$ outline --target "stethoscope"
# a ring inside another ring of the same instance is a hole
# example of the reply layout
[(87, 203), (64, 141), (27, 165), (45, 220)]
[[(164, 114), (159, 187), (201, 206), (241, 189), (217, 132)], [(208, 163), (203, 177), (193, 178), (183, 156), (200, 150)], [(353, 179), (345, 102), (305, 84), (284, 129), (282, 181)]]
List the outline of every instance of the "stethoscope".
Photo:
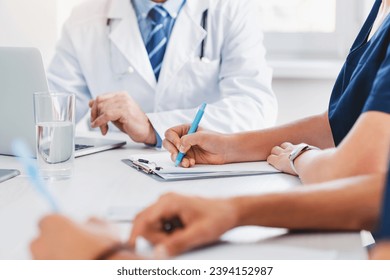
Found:
[(209, 59), (205, 57), (205, 51), (207, 40), (207, 25), (208, 13), (208, 9), (207, 9), (203, 12), (202, 17), (201, 24), (202, 28), (206, 31), (206, 35), (204, 39), (203, 39), (201, 44), (201, 48), (200, 57), (199, 55), (200, 60), (206, 63), (209, 63), (210, 61)]
[[(205, 58), (205, 53), (207, 41), (207, 31), (208, 9), (207, 9), (203, 12), (201, 20), (201, 27), (206, 31), (206, 35), (204, 39), (202, 40), (201, 44), (201, 48), (199, 58), (201, 62), (206, 63), (210, 63), (210, 58), (209, 60), (206, 56)], [(111, 68), (113, 72), (117, 77), (119, 79), (126, 75), (133, 74), (135, 71), (134, 67), (130, 66), (124, 71), (120, 71), (120, 72), (116, 71), (116, 70), (113, 64), (113, 46), (111, 42), (110, 45), (110, 58)], [(108, 36), (111, 32), (111, 28), (112, 22), (113, 20), (110, 18), (108, 18), (106, 22), (106, 24), (108, 31)]]

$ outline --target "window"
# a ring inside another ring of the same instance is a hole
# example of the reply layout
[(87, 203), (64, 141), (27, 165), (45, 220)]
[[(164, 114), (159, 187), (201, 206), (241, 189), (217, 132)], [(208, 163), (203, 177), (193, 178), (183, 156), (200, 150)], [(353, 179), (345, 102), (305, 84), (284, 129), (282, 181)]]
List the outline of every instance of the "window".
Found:
[(325, 0), (257, 0), (259, 3), (259, 7), (263, 30), (265, 31), (265, 44), (268, 50), (271, 58), (319, 58), (324, 59), (331, 58), (335, 59), (345, 57), (361, 25), (365, 10), (365, 3), (368, 0)]

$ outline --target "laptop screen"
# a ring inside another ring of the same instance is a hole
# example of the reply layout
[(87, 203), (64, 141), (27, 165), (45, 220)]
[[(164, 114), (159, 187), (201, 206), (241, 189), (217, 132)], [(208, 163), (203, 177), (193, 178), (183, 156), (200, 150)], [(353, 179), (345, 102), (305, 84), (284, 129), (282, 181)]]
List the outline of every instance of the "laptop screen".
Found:
[(375, 236), (380, 239), (390, 239), (390, 166), (386, 182), (382, 206), (381, 217), (379, 227), (379, 229)]

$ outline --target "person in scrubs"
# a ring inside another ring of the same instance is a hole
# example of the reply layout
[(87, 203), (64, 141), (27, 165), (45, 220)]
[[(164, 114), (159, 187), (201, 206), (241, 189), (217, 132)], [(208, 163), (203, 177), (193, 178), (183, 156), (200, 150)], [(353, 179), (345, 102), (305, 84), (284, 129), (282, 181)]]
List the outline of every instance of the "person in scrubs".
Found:
[(205, 128), (227, 133), (246, 131), (274, 126), (277, 114), (277, 102), (271, 86), (272, 70), (266, 65), (262, 31), (258, 16), (258, 4), (256, 0), (237, 1), (233, 0), (99, 0), (87, 1), (75, 9), (65, 25), (53, 59), (48, 70), (49, 85), (52, 90), (76, 93), (76, 120), (81, 120), (90, 110), (91, 125), (106, 134), (111, 123), (128, 135), (134, 141), (160, 147), (165, 131), (174, 125), (191, 122), (199, 106), (204, 102), (208, 103), (207, 113), (202, 122)]

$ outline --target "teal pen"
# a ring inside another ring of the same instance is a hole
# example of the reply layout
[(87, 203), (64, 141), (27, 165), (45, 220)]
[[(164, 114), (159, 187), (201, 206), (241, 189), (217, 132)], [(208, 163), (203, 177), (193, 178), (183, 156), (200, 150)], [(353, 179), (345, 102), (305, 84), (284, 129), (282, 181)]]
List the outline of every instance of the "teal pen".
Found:
[[(197, 130), (200, 122), (202, 118), (207, 104), (203, 102), (199, 109), (191, 126), (188, 132), (188, 135), (191, 134), (195, 133)], [(179, 153), (176, 159), (175, 164), (176, 167), (180, 165), (181, 162), (185, 155), (185, 153), (179, 152)]]
[(12, 147), (14, 154), (18, 156), (19, 161), (22, 163), (24, 168), (31, 183), (35, 189), (49, 204), (53, 212), (57, 213), (59, 212), (59, 208), (57, 203), (48, 190), (44, 181), (40, 175), (34, 159), (30, 157), (31, 153), (25, 142), (19, 140), (15, 140)]

